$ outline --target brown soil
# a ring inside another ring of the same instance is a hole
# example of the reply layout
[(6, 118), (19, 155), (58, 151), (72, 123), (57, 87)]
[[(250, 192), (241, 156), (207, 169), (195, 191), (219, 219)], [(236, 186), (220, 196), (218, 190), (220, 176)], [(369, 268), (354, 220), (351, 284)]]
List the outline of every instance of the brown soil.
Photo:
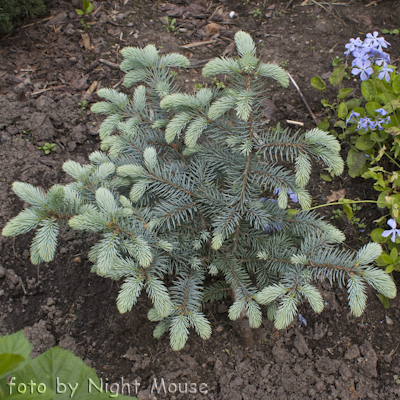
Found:
[[(119, 285), (91, 274), (86, 252), (94, 240), (67, 231), (60, 239), (59, 250), (53, 262), (34, 267), (29, 260), (29, 250), (32, 234), (12, 239), (0, 238), (0, 333), (4, 334), (23, 329), (35, 345), (35, 356), (55, 344), (71, 350), (110, 382), (138, 382), (140, 399), (282, 399), (395, 399), (400, 397), (400, 385), (396, 385), (393, 374), (400, 375), (400, 357), (397, 352), (400, 339), (399, 299), (392, 300), (390, 310), (385, 310), (374, 292), (370, 290), (367, 310), (360, 318), (354, 318), (349, 312), (345, 290), (322, 285), (326, 308), (319, 316), (306, 307), (300, 309), (308, 324), (299, 328), (298, 320), (285, 330), (278, 332), (266, 318), (262, 328), (255, 331), (256, 343), (252, 349), (244, 348), (227, 315), (228, 303), (209, 304), (206, 311), (214, 329), (211, 339), (203, 341), (193, 333), (181, 352), (172, 352), (167, 336), (158, 341), (151, 336), (154, 325), (145, 317), (151, 303), (143, 297), (132, 312), (120, 316), (115, 303)], [(331, 72), (331, 59), (336, 56), (343, 57), (344, 46), (350, 37), (362, 36), (375, 30), (398, 28), (399, 2), (391, 0), (333, 2), (300, 1), (268, 2), (182, 0), (169, 3), (143, 0), (93, 1), (96, 13), (86, 19), (88, 27), (85, 32), (74, 10), (81, 1), (48, 1), (48, 15), (29, 21), (0, 40), (0, 229), (25, 206), (11, 191), (13, 181), (22, 181), (46, 188), (56, 183), (67, 183), (68, 179), (61, 169), (63, 162), (70, 159), (86, 164), (88, 154), (99, 148), (99, 118), (90, 112), (90, 105), (99, 100), (95, 93), (101, 87), (119, 86), (123, 74), (111, 64), (121, 62), (119, 50), (126, 45), (139, 46), (154, 43), (163, 52), (181, 52), (191, 58), (193, 68), (178, 74), (178, 81), (185, 90), (193, 91), (195, 84), (211, 84), (200, 75), (204, 61), (228, 51), (236, 30), (244, 30), (251, 33), (264, 60), (284, 65), (294, 78), (319, 120), (323, 117), (320, 94), (309, 84), (311, 77)], [(320, 180), (318, 165), (309, 188), (317, 203), (323, 204), (332, 191), (345, 189), (346, 198), (375, 199), (377, 194), (367, 180), (350, 178), (345, 174), (330, 183)], [(271, 99), (275, 106), (270, 123), (288, 119), (304, 122), (307, 129), (315, 126), (296, 89), (291, 85), (288, 90), (271, 86)], [(374, 219), (380, 215), (376, 208), (364, 206), (359, 215), (369, 225), (363, 233), (346, 220), (334, 220), (350, 239), (345, 245), (356, 249), (366, 241)], [(178, 34), (168, 33), (162, 22), (166, 15), (177, 20), (176, 25), (185, 31)], [(399, 36), (390, 36), (392, 60), (398, 65), (400, 50)], [(185, 394), (185, 382), (196, 383), (196, 390), (207, 388), (208, 394)], [(37, 148), (47, 142), (56, 143), (57, 151), (47, 155)], [(163, 377), (168, 393), (151, 391), (155, 379), (159, 386)], [(203, 40), (217, 40), (213, 43), (185, 49), (182, 45)], [(325, 97), (333, 103), (335, 92), (329, 89)], [(234, 10), (238, 17), (230, 19), (225, 13)], [(260, 7), (261, 19), (253, 15)]]

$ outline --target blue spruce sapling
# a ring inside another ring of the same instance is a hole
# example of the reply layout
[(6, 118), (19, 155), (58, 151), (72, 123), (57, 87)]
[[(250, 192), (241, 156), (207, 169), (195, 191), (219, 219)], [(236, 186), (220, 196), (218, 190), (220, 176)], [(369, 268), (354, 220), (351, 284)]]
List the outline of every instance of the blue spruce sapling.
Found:
[[(223, 74), (230, 76), (230, 84), (223, 90), (202, 88), (193, 95), (179, 92), (169, 68), (189, 66), (188, 58), (178, 54), (160, 56), (152, 44), (142, 49), (130, 47), (123, 49), (121, 69), (126, 72), (124, 83), (127, 88), (137, 85), (132, 96), (102, 88), (97, 94), (106, 101), (95, 104), (91, 111), (107, 115), (100, 128), (101, 150), (90, 154), (90, 164), (83, 166), (73, 161), (66, 162), (62, 169), (76, 180), (66, 186), (54, 185), (47, 193), (26, 183), (15, 182), (12, 189), (22, 200), (31, 205), (8, 223), (3, 230), (3, 236), (14, 236), (37, 229), (30, 251), (32, 263), (50, 262), (54, 256), (60, 227), (66, 223), (73, 229), (97, 234), (98, 240), (89, 253), (94, 272), (101, 276), (123, 281), (116, 305), (121, 313), (130, 311), (142, 292), (146, 291), (154, 306), (147, 315), (151, 321), (159, 321), (153, 335), (158, 338), (168, 331), (172, 348), (178, 350), (184, 347), (191, 327), (205, 340), (211, 335), (211, 325), (202, 311), (205, 302), (220, 300), (230, 294), (232, 301), (229, 311), (229, 319), (246, 321), (251, 328), (259, 328), (262, 318), (261, 305), (266, 305), (268, 318), (274, 319), (277, 329), (286, 328), (296, 316), (300, 302), (307, 300), (315, 312), (321, 313), (324, 300), (315, 285), (316, 281), (324, 279), (347, 287), (350, 309), (355, 316), (360, 316), (366, 305), (366, 283), (390, 299), (396, 295), (396, 289), (391, 277), (370, 264), (381, 252), (380, 244), (370, 243), (357, 252), (342, 251), (337, 245), (345, 239), (342, 233), (313, 212), (309, 212), (311, 197), (305, 188), (309, 180), (313, 160), (322, 160), (337, 176), (344, 170), (338, 141), (326, 132), (314, 129), (302, 134), (268, 126), (264, 120), (262, 102), (266, 93), (265, 85), (272, 79), (287, 88), (288, 76), (280, 66), (262, 63), (257, 57), (254, 42), (248, 33), (239, 32), (234, 36), (239, 58), (215, 58), (204, 66), (203, 75), (207, 77)], [(287, 210), (289, 195), (300, 203), (302, 210)], [(261, 193), (271, 194), (277, 193), (277, 201), (260, 200)], [(294, 172), (277, 163), (282, 159), (294, 163)], [(173, 283), (166, 285), (166, 274), (173, 276)]]

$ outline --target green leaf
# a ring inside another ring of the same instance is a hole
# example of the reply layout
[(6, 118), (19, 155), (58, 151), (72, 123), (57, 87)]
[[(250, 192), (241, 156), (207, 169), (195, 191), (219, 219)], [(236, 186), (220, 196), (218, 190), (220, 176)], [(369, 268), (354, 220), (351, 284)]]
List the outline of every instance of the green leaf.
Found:
[(388, 127), (390, 128), (385, 128), (385, 131), (391, 135), (394, 136), (396, 136), (400, 134), (400, 128), (398, 127)]
[(385, 270), (386, 273), (388, 274), (392, 272), (394, 269), (395, 271), (395, 265), (391, 264), (392, 265), (388, 265)]
[(382, 260), (380, 256), (376, 258), (375, 262), (377, 266), (382, 267), (386, 267), (387, 265), (387, 263), (386, 263)]
[(399, 108), (400, 108), (400, 100), (396, 99), (387, 102), (383, 108), (386, 112), (391, 113), (395, 110)]
[(354, 216), (352, 208), (348, 203), (344, 203), (343, 202), (342, 207), (348, 219), (351, 220), (353, 217)]
[(397, 248), (393, 248), (390, 253), (390, 257), (393, 261), (397, 261), (396, 260), (398, 256), (398, 252)]
[(6, 353), (20, 355), (23, 359), (27, 359), (33, 347), (28, 340), (24, 335), (22, 330), (15, 333), (7, 335), (3, 337), (0, 337), (0, 354)]
[(375, 101), (382, 102), (386, 105), (389, 105), (390, 102), (394, 100), (396, 100), (396, 95), (393, 93), (389, 93), (385, 92), (387, 93), (381, 93), (377, 94), (374, 98)]
[(346, 65), (341, 65), (335, 69), (329, 79), (330, 83), (335, 86), (338, 86), (341, 82), (343, 79), (345, 73)]
[(334, 127), (340, 127), (342, 129), (346, 128), (345, 127), (345, 121), (341, 120), (337, 121), (336, 121), (334, 125)]
[(381, 108), (381, 104), (377, 102), (372, 101), (367, 103), (366, 102), (365, 108), (370, 117), (375, 117), (379, 114), (375, 112), (375, 110)]
[(359, 97), (361, 98), (353, 98), (345, 102), (349, 112), (350, 111), (355, 110), (355, 108), (360, 107), (360, 106), (364, 100), (363, 97)]
[(326, 117), (323, 121), (318, 124), (317, 127), (324, 131), (328, 131), (330, 126), (329, 121), (329, 117)]
[(74, 10), (76, 11), (78, 15), (82, 15), (83, 16), (85, 14), (83, 10), (77, 9)]
[(318, 90), (325, 92), (326, 90), (326, 85), (325, 83), (320, 76), (316, 76), (311, 79), (311, 85)]
[(388, 29), (382, 29), (381, 32), (383, 34), (389, 34), (390, 33)]
[(346, 119), (348, 114), (348, 110), (345, 102), (341, 102), (338, 109), (338, 117), (341, 119)]
[(15, 354), (0, 353), (0, 379), (4, 378), (10, 375), (24, 360), (24, 358), (19, 355)]
[(352, 110), (355, 112), (359, 113), (360, 115), (360, 117), (364, 117), (365, 115), (365, 108), (363, 107), (356, 107)]
[(364, 153), (361, 153), (354, 149), (350, 149), (348, 153), (347, 160), (346, 160), (349, 170), (349, 175), (354, 178), (355, 177), (359, 176), (362, 172), (361, 171), (364, 166), (365, 166), (367, 158), (365, 157)]
[(92, 3), (88, 0), (83, 0), (84, 10), (85, 10), (85, 14), (89, 14), (92, 10), (93, 12), (94, 7)]
[(380, 228), (373, 229), (370, 235), (372, 240), (377, 243), (384, 243), (389, 239), (387, 238), (382, 236), (384, 229)]
[(388, 136), (388, 133), (385, 131), (372, 131), (370, 135), (370, 139), (376, 142), (382, 142), (386, 140)]
[[(110, 392), (106, 393), (104, 389), (100, 392), (101, 388), (101, 382), (95, 371), (84, 363), (81, 359), (77, 357), (69, 350), (64, 350), (59, 347), (54, 347), (32, 360), (29, 364), (15, 374), (15, 381), (16, 385), (32, 381), (37, 384), (41, 383), (45, 385), (47, 390), (51, 390), (57, 393), (56, 399), (61, 400), (73, 398), (74, 400), (93, 399), (110, 399)], [(129, 399), (133, 398), (118, 393), (118, 398)]]
[(370, 138), (369, 135), (364, 135), (362, 136), (358, 136), (357, 140), (356, 141), (355, 146), (358, 150), (365, 151), (373, 148), (375, 144)]
[(324, 181), (331, 182), (332, 182), (332, 178), (329, 174), (321, 173), (320, 174), (320, 178), (324, 180)]
[(400, 75), (398, 75), (393, 79), (392, 84), (392, 88), (395, 94), (400, 94)]
[(353, 89), (351, 88), (343, 88), (345, 89), (341, 89), (340, 88), (339, 93), (337, 97), (342, 100), (346, 98), (348, 96), (353, 92)]
[(372, 82), (370, 80), (366, 80), (361, 83), (361, 91), (366, 101), (369, 101), (373, 99), (376, 94), (377, 94), (376, 89)]
[(392, 264), (393, 262), (392, 258), (387, 254), (386, 253), (382, 253), (380, 257), (384, 263), (385, 262), (387, 264)]
[(387, 196), (391, 189), (388, 188), (383, 191), (382, 191), (378, 197), (377, 202), (377, 206), (380, 208), (386, 208), (388, 204), (387, 203), (385, 199), (386, 195)]
[(33, 347), (26, 338), (23, 333), (23, 330), (0, 338), (0, 391), (1, 389), (1, 380), (9, 376), (17, 370), (24, 366), (30, 360), (29, 355)]
[(399, 29), (393, 29), (391, 33), (394, 35), (396, 35), (400, 33)]
[(329, 105), (330, 104), (326, 101), (328, 100), (323, 99), (322, 98), (321, 103), (324, 107), (328, 107)]
[(379, 299), (383, 305), (385, 309), (389, 309), (390, 307), (390, 305), (389, 298), (385, 296), (384, 295), (379, 293), (378, 296)]

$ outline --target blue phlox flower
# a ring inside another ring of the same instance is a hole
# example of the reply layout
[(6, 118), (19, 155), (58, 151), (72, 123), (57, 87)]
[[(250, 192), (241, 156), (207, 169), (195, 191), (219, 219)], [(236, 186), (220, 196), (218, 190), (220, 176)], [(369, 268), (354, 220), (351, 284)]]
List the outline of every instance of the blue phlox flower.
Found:
[[(343, 53), (347, 56), (348, 56), (353, 53), (354, 50), (355, 52), (356, 46), (355, 47), (354, 43), (351, 42), (347, 44), (346, 43), (345, 47), (347, 50)], [(355, 39), (350, 39), (350, 41), (354, 40)]]
[(364, 81), (368, 79), (371, 74), (372, 76), (373, 71), (370, 60), (357, 59), (357, 61), (355, 64), (356, 67), (351, 70), (353, 71), (351, 71), (353, 75), (357, 75), (360, 74), (360, 78), (363, 82)]
[(348, 50), (344, 53), (347, 57), (348, 56), (354, 51), (358, 48), (363, 46), (363, 42), (361, 41), (359, 37), (355, 38), (357, 39), (350, 38), (349, 43), (345, 45), (345, 48)]
[(385, 119), (381, 119), (374, 121), (376, 122), (376, 126), (380, 132), (381, 131), (384, 129), (382, 126), (383, 123), (385, 123)]
[(400, 236), (400, 230), (395, 228), (397, 228), (397, 226), (396, 221), (393, 219), (389, 219), (387, 222), (387, 224), (393, 229), (383, 231), (381, 235), (383, 237), (387, 237), (391, 235), (391, 240), (394, 244), (395, 242), (396, 235), (399, 236)]
[(376, 48), (378, 47), (382, 47), (387, 48), (388, 44), (390, 47), (390, 43), (389, 43), (382, 37), (378, 37), (379, 33), (379, 32), (376, 31), (372, 33), (374, 34), (368, 33), (367, 32), (366, 38), (364, 42), (364, 44), (366, 44)]
[(269, 198), (263, 197), (265, 198), (261, 198), (259, 201), (262, 203), (266, 201), (274, 202), (278, 202), (277, 201), (276, 199)]
[(297, 203), (298, 202), (298, 198), (297, 194), (294, 193), (291, 189), (287, 189), (287, 194), (288, 192), (289, 196), (294, 203)]
[(281, 190), (281, 188), (279, 187), (276, 189), (275, 189), (273, 193), (274, 195), (278, 194)]
[(298, 318), (300, 322), (299, 328), (300, 327), (302, 326), (302, 324), (305, 326), (307, 326), (307, 320), (300, 314), (298, 314)]
[(349, 122), (357, 122), (358, 120), (359, 115), (360, 117), (360, 113), (353, 111), (352, 110), (349, 116), (346, 121), (346, 125), (348, 125)]
[(371, 118), (364, 117), (359, 119), (358, 124), (356, 131), (360, 130), (361, 129), (368, 130), (369, 127), (372, 131), (373, 130), (376, 128), (376, 122), (371, 119)]
[(384, 63), (389, 63), (390, 65), (390, 58), (389, 54), (385, 53), (381, 48), (375, 49), (376, 48), (371, 48), (370, 53), (369, 53), (372, 60), (376, 65), (380, 66)]
[(376, 52), (374, 57), (374, 61), (376, 65), (381, 66), (386, 64), (386, 65), (391, 63), (390, 56), (390, 55), (382, 51), (383, 52)]
[(368, 54), (362, 55), (358, 54), (354, 55), (355, 58), (353, 60), (351, 66), (354, 67), (358, 65), (356, 64), (362, 63), (370, 59)]
[(389, 45), (390, 47), (390, 43), (385, 40), (386, 39), (382, 37), (378, 37), (379, 33), (379, 32), (376, 31), (372, 33), (374, 34), (368, 33), (367, 34), (364, 43), (370, 44), (374, 47), (382, 47), (387, 48)]
[(394, 69), (389, 67), (386, 63), (384, 63), (379, 72), (378, 79), (381, 80), (385, 79), (387, 83), (388, 82), (390, 81), (390, 72), (391, 74), (394, 70)]
[(389, 114), (382, 108), (378, 108), (380, 109), (376, 109), (375, 112), (379, 114), (381, 116), (385, 116)]
[[(297, 203), (298, 201), (298, 197), (292, 190), (288, 188), (286, 190), (289, 196), (294, 203)], [(274, 195), (278, 194), (281, 190), (280, 186), (279, 188), (275, 189), (273, 193)]]

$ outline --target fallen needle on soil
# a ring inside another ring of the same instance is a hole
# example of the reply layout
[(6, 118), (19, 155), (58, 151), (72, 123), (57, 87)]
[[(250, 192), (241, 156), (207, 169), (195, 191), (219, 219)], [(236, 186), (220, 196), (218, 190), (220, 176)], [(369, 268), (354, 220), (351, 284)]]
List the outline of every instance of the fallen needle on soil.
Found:
[(299, 121), (290, 120), (286, 120), (287, 123), (293, 125), (300, 126), (304, 126), (304, 123)]
[(294, 79), (289, 72), (286, 71), (291, 81), (295, 87), (299, 94), (306, 106), (309, 112), (312, 117), (315, 124), (318, 125), (318, 123), (314, 114), (307, 102), (300, 89)]

